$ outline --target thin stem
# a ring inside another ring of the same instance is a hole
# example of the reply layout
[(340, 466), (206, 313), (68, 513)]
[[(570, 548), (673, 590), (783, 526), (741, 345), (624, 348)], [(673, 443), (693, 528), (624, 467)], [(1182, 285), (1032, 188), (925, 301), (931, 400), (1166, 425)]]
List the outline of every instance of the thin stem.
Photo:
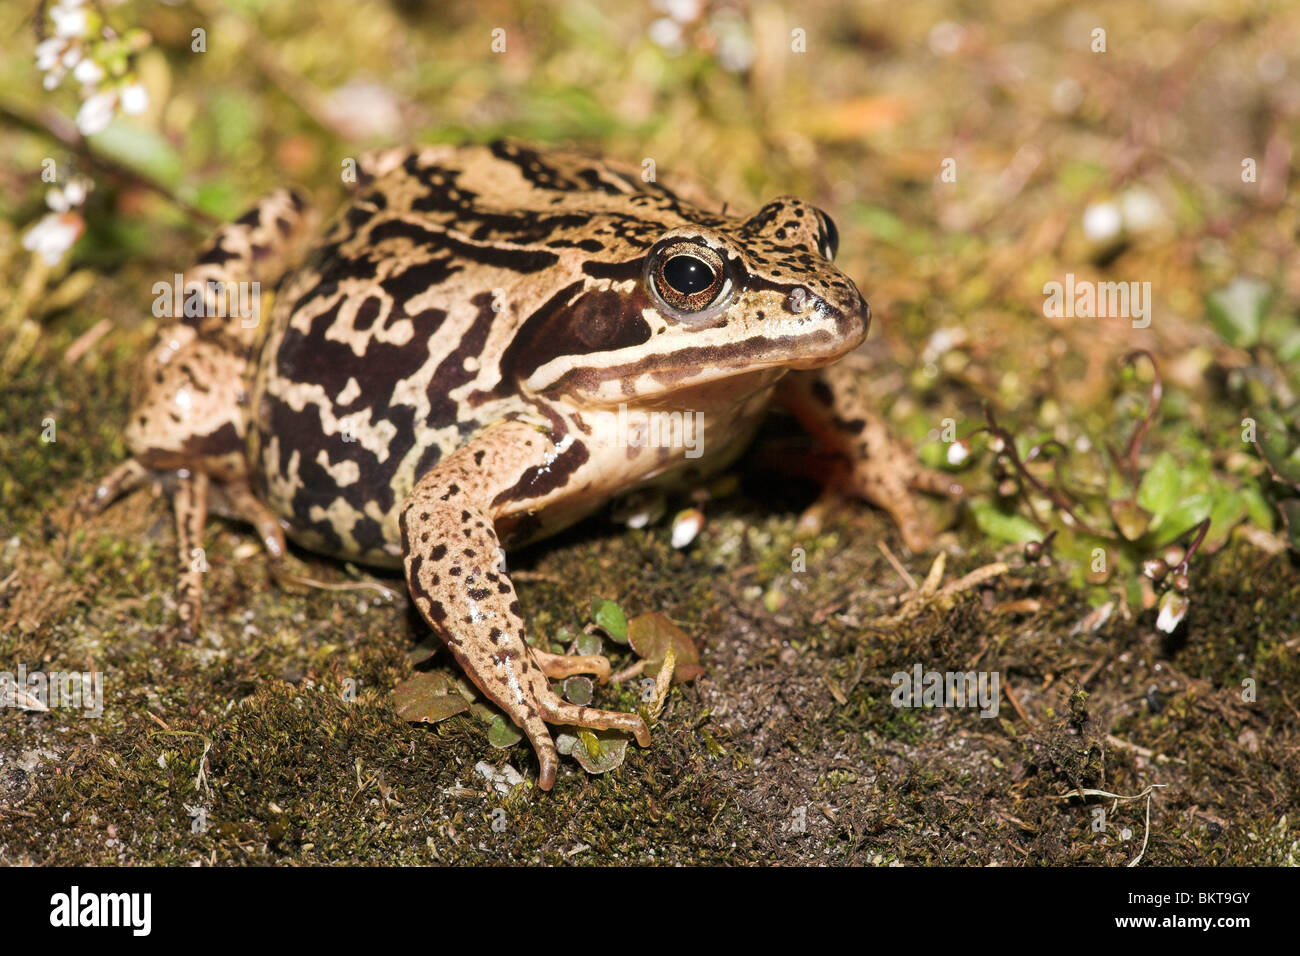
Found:
[(1133, 365), (1136, 358), (1145, 357), (1151, 366), (1153, 378), (1150, 394), (1149, 407), (1145, 416), (1135, 427), (1126, 447), (1124, 456), (1126, 460), (1130, 487), (1137, 489), (1138, 460), (1142, 443), (1153, 422), (1161, 401), (1163, 389), (1161, 376), (1154, 357), (1148, 350), (1136, 350), (1124, 356), (1121, 360), (1122, 365)]
[(1197, 535), (1187, 550), (1182, 562), (1175, 568), (1175, 573), (1186, 574), (1189, 568), (1191, 558), (1202, 543), (1208, 532), (1211, 522), (1208, 517), (1201, 521), (1197, 527)]
[(1033, 486), (1036, 490), (1069, 516), (1082, 531), (1096, 537), (1106, 537), (1081, 518), (1074, 510), (1066, 496), (1057, 490), (1044, 485), (1028, 470), (1016, 449), (1013, 437), (997, 424), (991, 408), (986, 407), (987, 429), (990, 434), (999, 438), (1005, 446), (1004, 450), (1020, 475)]

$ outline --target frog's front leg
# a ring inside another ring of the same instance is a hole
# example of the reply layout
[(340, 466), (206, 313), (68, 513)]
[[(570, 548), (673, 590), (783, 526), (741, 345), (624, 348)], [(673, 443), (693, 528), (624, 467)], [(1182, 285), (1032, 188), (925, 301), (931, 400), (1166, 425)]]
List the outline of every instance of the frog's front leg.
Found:
[[(442, 461), (416, 484), (404, 507), (400, 523), (406, 577), (418, 610), (444, 641), (469, 678), (527, 734), (540, 762), (539, 787), (548, 791), (554, 784), (558, 759), (546, 722), (600, 729), (619, 729), (633, 734), (641, 746), (649, 745), (649, 730), (639, 715), (575, 706), (552, 692), (547, 674), (559, 675), (567, 669), (552, 655), (536, 652), (526, 644), (524, 624), (513, 584), (499, 565), (499, 541), (494, 526), (498, 496), (512, 488), (529, 469), (544, 466), (555, 451), (552, 442), (533, 427), (515, 421), (495, 425)], [(608, 662), (602, 662), (586, 669), (608, 674)]]
[(962, 485), (951, 476), (922, 467), (911, 450), (892, 436), (883, 417), (875, 410), (873, 398), (863, 384), (867, 370), (853, 356), (822, 369), (789, 373), (781, 382), (780, 398), (801, 423), (827, 447), (848, 459), (843, 472), (835, 477), (844, 489), (884, 509), (893, 517), (908, 548), (920, 552), (929, 546), (935, 532), (916, 501), (917, 491), (958, 497), (965, 493)]

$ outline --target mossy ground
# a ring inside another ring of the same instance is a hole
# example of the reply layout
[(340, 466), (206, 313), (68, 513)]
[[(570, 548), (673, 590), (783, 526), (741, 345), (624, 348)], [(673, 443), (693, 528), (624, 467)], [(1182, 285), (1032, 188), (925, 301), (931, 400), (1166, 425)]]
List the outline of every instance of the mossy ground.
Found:
[[(1172, 638), (1154, 629), (1155, 611), (1117, 597), (1113, 614), (1094, 630), (1097, 592), (1078, 589), (1062, 567), (1027, 567), (964, 519), (939, 538), (950, 581), (1001, 558), (1016, 566), (976, 587), (917, 601), (878, 545), (882, 542), (921, 580), (934, 555), (909, 556), (886, 517), (860, 504), (835, 510), (815, 532), (798, 525), (814, 491), (770, 469), (789, 431), (777, 423), (738, 466), (739, 492), (706, 505), (708, 524), (690, 549), (671, 549), (665, 525), (631, 531), (600, 517), (510, 559), (533, 630), (581, 632), (593, 594), (673, 618), (698, 642), (707, 674), (673, 690), (647, 751), (631, 747), (621, 768), (590, 777), (568, 759), (552, 794), (535, 790), (536, 761), (525, 744), (497, 751), (469, 713), (430, 726), (402, 722), (388, 699), (428, 632), (405, 598), (276, 587), (247, 529), (215, 519), (208, 525), (206, 629), (195, 644), (174, 639), (174, 535), (167, 503), (141, 491), (83, 527), (69, 521), (70, 502), (122, 458), (131, 366), (153, 330), (144, 290), (181, 267), (199, 232), (135, 189), (104, 186), (81, 267), (94, 271), (94, 287), (71, 306), (40, 314), (40, 336), (0, 388), (0, 667), (105, 673), (104, 717), (0, 710), (0, 861), (12, 863), (527, 863), (1128, 864), (1294, 864), (1300, 839), (1300, 573), (1267, 528), (1243, 528), (1192, 567), (1192, 610)], [(1070, 421), (1098, 436), (1129, 428), (1111, 382), (1116, 356), (1140, 344), (1161, 361), (1170, 397), (1146, 444), (1154, 451), (1198, 440), (1233, 481), (1255, 480), (1259, 470), (1218, 451), (1242, 413), (1229, 379), (1247, 355), (1215, 337), (1199, 297), (1244, 270), (1276, 285), (1275, 311), (1293, 320), (1299, 291), (1293, 190), (1275, 205), (1257, 204), (1232, 183), (1240, 152), (1296, 142), (1296, 125), (1276, 127), (1258, 61), (1272, 50), (1297, 74), (1295, 13), (1239, 11), (1214, 21), (1128, 11), (1110, 16), (1113, 59), (1100, 62), (1068, 37), (1089, 26), (1066, 12), (993, 3), (990, 23), (967, 26), (963, 56), (936, 59), (944, 10), (805, 14), (827, 53), (795, 63), (811, 72), (738, 80), (696, 52), (662, 67), (641, 47), (630, 76), (618, 69), (616, 20), (579, 12), (547, 18), (504, 3), (499, 16), (527, 52), (497, 63), (464, 52), (489, 27), (465, 5), (386, 4), (352, 39), (357, 62), (393, 62), (393, 84), (415, 107), (412, 140), (494, 132), (648, 150), (739, 200), (795, 190), (841, 210), (842, 261), (874, 303), (880, 393), (898, 430), (921, 444), (943, 414), (975, 428), (980, 401), (993, 401), (1008, 427), (1048, 432)], [(140, 15), (165, 50), (191, 136), (160, 118), (184, 169), (208, 170), (206, 201), (226, 214), (286, 176), (308, 181), (337, 166), (322, 134), (218, 47), (201, 68), (176, 53), (200, 4)], [(1053, 326), (1038, 311), (1043, 278), (1093, 261), (1076, 224), (1088, 201), (1136, 180), (1157, 193), (1177, 221), (1118, 252), (1119, 276), (1155, 278), (1165, 311), (1149, 333)], [(890, 676), (920, 663), (927, 669), (999, 671), (1003, 682), (1000, 714), (892, 707)], [(336, 85), (353, 70), (322, 66), (353, 5), (325, 3), (307, 24), (245, 2), (271, 47), (319, 84)], [(29, 264), (15, 237), (39, 201), (40, 138), (15, 130), (3, 189), (5, 282), (17, 289)], [(929, 367), (921, 346), (938, 327), (965, 328), (974, 340), (960, 366)], [(1057, 117), (1044, 104), (1064, 74), (1082, 86), (1083, 107)], [(512, 765), (530, 782), (503, 796), (474, 767)], [(297, 552), (314, 578), (366, 580), (365, 573)], [(951, 196), (931, 184), (942, 157), (956, 151), (962, 172)], [(114, 329), (74, 362), (69, 345), (105, 316)], [(844, 88), (870, 49), (872, 96)], [(598, 704), (632, 710), (632, 690), (604, 687)], [(991, 499), (986, 476), (967, 473), (973, 500)], [(390, 44), (442, 54), (417, 60), (391, 56)], [(247, 120), (233, 145), (214, 123)], [(665, 117), (700, 133), (691, 151)], [(1117, 801), (1077, 793), (1089, 789), (1143, 798)], [(635, 97), (657, 81), (659, 99), (648, 106)], [(45, 419), (55, 419), (57, 442), (42, 440)], [(586, 93), (606, 77), (608, 98)]]

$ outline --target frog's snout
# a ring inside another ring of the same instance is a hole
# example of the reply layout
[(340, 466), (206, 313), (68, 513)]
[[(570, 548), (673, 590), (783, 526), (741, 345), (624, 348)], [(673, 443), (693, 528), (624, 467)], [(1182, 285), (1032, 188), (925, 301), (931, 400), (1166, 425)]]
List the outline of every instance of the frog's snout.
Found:
[(841, 347), (836, 354), (842, 354), (855, 348), (864, 340), (868, 332), (871, 318), (870, 306), (855, 286), (850, 285), (848, 289), (835, 295), (820, 296), (809, 293), (809, 300), (801, 304), (805, 308), (810, 306), (824, 318), (834, 321), (835, 326), (834, 338)]

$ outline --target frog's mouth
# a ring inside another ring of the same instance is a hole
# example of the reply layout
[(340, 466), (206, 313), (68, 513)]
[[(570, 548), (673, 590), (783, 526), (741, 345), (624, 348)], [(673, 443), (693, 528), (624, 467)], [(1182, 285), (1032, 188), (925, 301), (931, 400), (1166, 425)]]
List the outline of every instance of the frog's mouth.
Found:
[(858, 314), (820, 312), (806, 317), (778, 317), (750, 324), (743, 338), (727, 338), (725, 327), (653, 340), (663, 346), (614, 351), (588, 356), (561, 369), (544, 367), (527, 384), (531, 392), (566, 398), (585, 407), (610, 408), (626, 403), (668, 403), (683, 407), (683, 392), (715, 389), (738, 394), (754, 382), (757, 389), (775, 382), (788, 371), (813, 369), (829, 365), (857, 347), (865, 337), (870, 313), (865, 307)]

